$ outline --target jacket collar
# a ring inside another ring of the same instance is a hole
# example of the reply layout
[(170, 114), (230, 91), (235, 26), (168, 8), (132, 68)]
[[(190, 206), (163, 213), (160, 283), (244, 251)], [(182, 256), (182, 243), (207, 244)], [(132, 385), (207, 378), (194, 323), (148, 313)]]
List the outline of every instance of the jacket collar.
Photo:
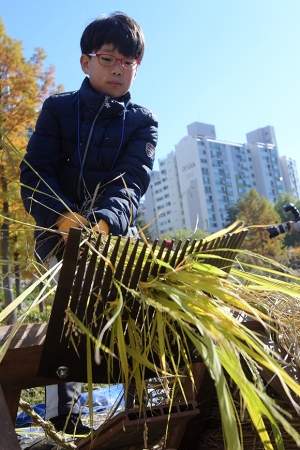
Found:
[(129, 91), (123, 96), (117, 99), (114, 98), (103, 93), (98, 93), (93, 89), (87, 76), (83, 81), (83, 82), (79, 91), (80, 97), (80, 101), (83, 108), (94, 114), (94, 113), (98, 111), (101, 106), (105, 101), (104, 107), (101, 113), (101, 116), (109, 117), (113, 117), (117, 115), (121, 115), (123, 113), (125, 105), (127, 105), (131, 98)]

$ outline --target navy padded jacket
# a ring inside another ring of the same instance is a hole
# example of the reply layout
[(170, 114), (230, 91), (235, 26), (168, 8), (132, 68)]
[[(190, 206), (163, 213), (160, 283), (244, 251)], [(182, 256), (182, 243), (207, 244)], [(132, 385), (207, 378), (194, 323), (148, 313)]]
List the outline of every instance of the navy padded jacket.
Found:
[(26, 154), (21, 165), (21, 194), (26, 209), (34, 218), (39, 231), (36, 232), (36, 252), (43, 261), (58, 243), (60, 236), (53, 233), (49, 242), (50, 234), (40, 228), (54, 228), (57, 217), (68, 209), (81, 213), (87, 199), (93, 199), (91, 214), (83, 213), (93, 224), (104, 218), (113, 235), (126, 235), (135, 230), (135, 221), (140, 200), (147, 190), (154, 161), (154, 153), (157, 142), (157, 120), (155, 115), (147, 109), (130, 102), (130, 93), (125, 94), (122, 98), (116, 99), (106, 95), (97, 93), (91, 86), (88, 78), (85, 78), (79, 91), (53, 95), (46, 100), (36, 124), (36, 128), (29, 141)]

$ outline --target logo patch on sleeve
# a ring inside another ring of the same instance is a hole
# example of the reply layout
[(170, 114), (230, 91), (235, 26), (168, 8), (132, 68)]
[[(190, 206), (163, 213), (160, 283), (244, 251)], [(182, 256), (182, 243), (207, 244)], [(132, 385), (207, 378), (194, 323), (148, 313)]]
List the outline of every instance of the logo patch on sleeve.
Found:
[(146, 153), (146, 154), (149, 158), (153, 158), (155, 153), (155, 149), (153, 145), (149, 142), (147, 142), (146, 145), (145, 149)]

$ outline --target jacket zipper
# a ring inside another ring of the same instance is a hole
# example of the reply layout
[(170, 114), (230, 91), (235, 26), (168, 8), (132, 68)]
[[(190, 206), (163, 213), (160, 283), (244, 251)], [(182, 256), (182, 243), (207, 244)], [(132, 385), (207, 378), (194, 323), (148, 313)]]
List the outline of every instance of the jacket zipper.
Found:
[[(91, 126), (86, 146), (84, 152), (81, 166), (80, 171), (78, 184), (78, 188), (77, 193), (79, 199), (80, 197), (80, 189), (82, 178), (84, 182), (83, 175), (83, 170), (90, 143), (95, 123), (99, 115), (104, 107), (108, 102), (109, 97), (110, 96), (106, 95), (103, 102), (98, 111), (95, 117)], [(83, 185), (84, 189), (85, 191), (85, 185), (84, 187)]]

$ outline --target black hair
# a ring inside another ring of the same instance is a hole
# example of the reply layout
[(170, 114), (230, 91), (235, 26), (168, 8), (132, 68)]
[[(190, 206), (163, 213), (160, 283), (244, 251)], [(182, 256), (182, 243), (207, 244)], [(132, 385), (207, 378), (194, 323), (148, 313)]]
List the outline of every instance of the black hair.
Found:
[(133, 57), (139, 60), (142, 59), (144, 52), (145, 44), (143, 32), (140, 26), (131, 18), (124, 13), (118, 11), (106, 16), (101, 16), (92, 22), (85, 28), (80, 41), (81, 52), (86, 55), (95, 52), (105, 44), (112, 44), (116, 50), (117, 50), (126, 57)]

